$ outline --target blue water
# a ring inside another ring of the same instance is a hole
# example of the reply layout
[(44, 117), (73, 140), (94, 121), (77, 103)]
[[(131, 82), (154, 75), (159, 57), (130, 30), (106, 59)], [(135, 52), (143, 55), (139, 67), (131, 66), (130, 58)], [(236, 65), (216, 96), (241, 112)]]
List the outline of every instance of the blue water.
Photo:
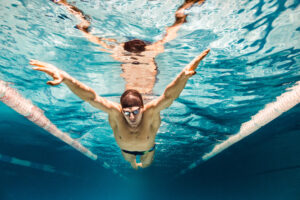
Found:
[[(199, 183), (198, 173), (191, 171), (186, 175), (179, 176), (180, 172), (213, 148), (217, 144), (238, 132), (241, 124), (247, 121), (267, 104), (271, 102), (300, 80), (300, 12), (298, 0), (231, 0), (215, 1), (207, 0), (203, 6), (195, 6), (188, 10), (187, 22), (181, 28), (176, 39), (165, 45), (165, 51), (156, 58), (159, 72), (153, 95), (160, 95), (181, 69), (206, 48), (210, 48), (211, 52), (200, 65), (195, 76), (191, 78), (181, 95), (171, 107), (162, 112), (162, 123), (156, 138), (157, 148), (154, 161), (150, 168), (138, 171), (132, 170), (127, 162), (123, 159), (109, 126), (106, 114), (83, 102), (70, 92), (65, 85), (50, 87), (44, 83), (50, 78), (42, 73), (33, 71), (28, 63), (30, 59), (36, 59), (52, 63), (94, 89), (98, 94), (116, 102), (124, 90), (125, 81), (119, 76), (122, 72), (119, 62), (115, 61), (109, 54), (99, 51), (97, 46), (86, 39), (74, 26), (78, 23), (77, 19), (64, 8), (46, 0), (14, 0), (8, 1), (0, 0), (0, 79), (8, 82), (23, 95), (44, 111), (46, 116), (59, 128), (70, 135), (100, 157), (97, 161), (89, 160), (17, 114), (2, 103), (0, 105), (0, 154), (51, 166), (57, 170), (52, 173), (30, 167), (19, 166), (0, 161), (1, 170), (0, 185), (0, 199), (121, 199), (140, 199), (144, 193), (151, 197), (160, 199), (158, 190), (152, 194), (149, 185), (156, 186), (165, 181), (177, 182), (175, 177), (186, 178), (191, 183)], [(182, 4), (183, 0), (163, 1), (137, 0), (83, 1), (75, 0), (76, 6), (82, 10), (92, 18), (92, 33), (101, 37), (114, 38), (122, 42), (135, 38), (153, 42), (162, 38), (166, 28), (174, 22), (174, 12)], [(274, 125), (266, 128), (260, 133), (273, 137), (278, 133), (272, 127), (277, 126), (288, 135), (294, 135), (287, 143), (299, 140), (300, 127), (298, 117), (300, 112), (299, 105), (283, 117), (284, 124), (277, 120)], [(290, 183), (290, 190), (284, 187), (283, 196), (261, 196), (257, 199), (297, 199), (300, 180), (299, 167), (292, 176), (279, 182)], [(218, 190), (221, 196), (209, 197), (216, 192), (208, 190), (203, 197), (195, 191), (189, 191), (189, 199), (256, 199), (242, 193), (238, 197), (228, 193), (221, 198), (223, 189)], [(230, 168), (240, 162), (235, 160), (228, 161), (220, 158), (220, 162), (215, 161), (220, 168), (226, 164)], [(179, 198), (171, 185), (163, 189), (165, 194), (173, 193), (172, 198)], [(234, 152), (242, 157), (249, 151), (242, 147)], [(300, 160), (294, 161), (280, 167), (300, 166)], [(264, 169), (260, 168), (254, 173), (261, 173), (273, 167)], [(256, 138), (252, 144), (263, 143)], [(255, 161), (249, 168), (257, 166)], [(293, 159), (297, 155), (293, 149)], [(204, 180), (214, 180), (213, 176)], [(244, 179), (237, 179), (242, 184)], [(276, 146), (278, 152), (283, 150)]]

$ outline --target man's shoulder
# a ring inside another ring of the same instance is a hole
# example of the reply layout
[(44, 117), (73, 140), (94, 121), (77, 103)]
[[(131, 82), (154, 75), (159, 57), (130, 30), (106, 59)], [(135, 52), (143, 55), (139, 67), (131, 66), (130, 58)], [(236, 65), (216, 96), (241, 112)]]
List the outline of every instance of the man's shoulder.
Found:
[(111, 125), (112, 127), (114, 123), (115, 125), (119, 123), (120, 123), (120, 122), (122, 119), (123, 118), (122, 111), (119, 111), (115, 109), (109, 113), (108, 114), (108, 118)]
[(110, 117), (117, 117), (121, 115), (122, 113), (122, 109), (120, 104), (113, 102), (111, 102), (110, 111), (109, 113), (108, 113)]
[(155, 114), (155, 113), (157, 109), (157, 99), (153, 100), (147, 103), (144, 107), (144, 112), (148, 114)]
[(144, 110), (143, 119), (147, 121), (147, 123), (152, 125), (157, 123), (154, 122), (160, 122), (160, 113), (153, 104), (149, 103), (147, 105), (146, 103)]

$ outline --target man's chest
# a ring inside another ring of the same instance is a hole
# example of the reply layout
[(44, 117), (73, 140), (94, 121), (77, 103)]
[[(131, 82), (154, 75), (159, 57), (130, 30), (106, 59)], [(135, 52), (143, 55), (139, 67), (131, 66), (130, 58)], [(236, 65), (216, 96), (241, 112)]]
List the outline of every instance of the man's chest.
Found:
[(120, 120), (113, 130), (116, 139), (118, 139), (129, 142), (135, 142), (137, 141), (142, 142), (146, 142), (150, 140), (154, 140), (158, 129), (160, 124), (160, 121), (148, 119), (148, 120), (143, 119), (143, 120), (139, 126), (135, 128), (130, 127), (130, 125), (124, 120)]

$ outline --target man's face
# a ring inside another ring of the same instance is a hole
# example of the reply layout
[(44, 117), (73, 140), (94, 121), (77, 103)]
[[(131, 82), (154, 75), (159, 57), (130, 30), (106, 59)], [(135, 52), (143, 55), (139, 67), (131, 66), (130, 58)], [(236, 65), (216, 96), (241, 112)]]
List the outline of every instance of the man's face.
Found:
[(133, 107), (123, 108), (122, 111), (124, 117), (128, 123), (131, 127), (136, 127), (140, 124), (142, 117), (142, 108), (137, 106), (135, 106)]

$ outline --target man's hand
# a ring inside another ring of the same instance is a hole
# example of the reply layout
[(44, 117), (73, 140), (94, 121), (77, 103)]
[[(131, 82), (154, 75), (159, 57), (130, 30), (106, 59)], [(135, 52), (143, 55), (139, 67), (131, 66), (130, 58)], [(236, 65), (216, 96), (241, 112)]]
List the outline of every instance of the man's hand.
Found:
[(50, 0), (53, 2), (57, 4), (66, 4), (67, 3), (66, 0)]
[(206, 0), (185, 0), (185, 3), (196, 3), (200, 4), (204, 2)]
[(58, 85), (62, 82), (65, 77), (65, 73), (64, 72), (60, 70), (56, 67), (55, 66), (48, 63), (43, 62), (36, 60), (30, 60), (30, 64), (35, 66), (37, 66), (32, 68), (32, 69), (45, 72), (46, 73), (51, 76), (55, 80), (51, 81), (48, 81), (47, 84), (54, 86), (54, 85)]
[(209, 53), (210, 49), (208, 49), (204, 51), (192, 61), (185, 67), (185, 74), (189, 76), (191, 76), (197, 73), (196, 72), (195, 70), (197, 69), (197, 68), (201, 60), (205, 58), (208, 53)]

